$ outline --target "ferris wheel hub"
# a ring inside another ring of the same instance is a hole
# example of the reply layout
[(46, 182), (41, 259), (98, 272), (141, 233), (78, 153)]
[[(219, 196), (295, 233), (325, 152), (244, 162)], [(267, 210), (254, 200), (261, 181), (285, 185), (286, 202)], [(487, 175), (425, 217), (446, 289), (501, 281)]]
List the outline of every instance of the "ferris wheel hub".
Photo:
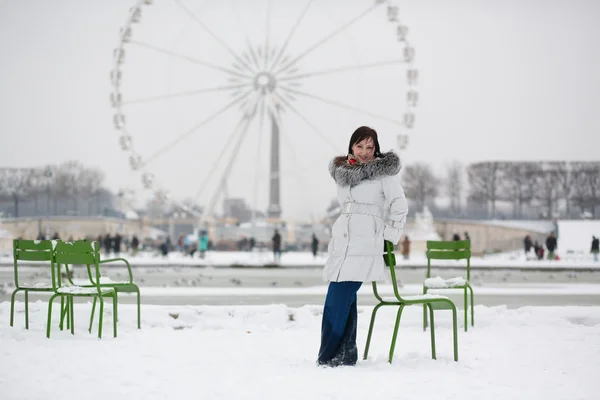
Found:
[(261, 90), (263, 94), (269, 92), (273, 92), (276, 87), (276, 81), (275, 77), (272, 73), (266, 72), (261, 72), (256, 75), (254, 82), (254, 86), (255, 90)]

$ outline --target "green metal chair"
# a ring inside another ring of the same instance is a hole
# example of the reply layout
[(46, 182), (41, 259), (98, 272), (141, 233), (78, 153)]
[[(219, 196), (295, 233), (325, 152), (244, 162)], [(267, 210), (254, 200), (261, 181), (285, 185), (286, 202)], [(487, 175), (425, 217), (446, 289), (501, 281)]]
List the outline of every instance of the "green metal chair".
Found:
[[(462, 289), (464, 293), (464, 327), (465, 333), (468, 329), (468, 292), (470, 292), (471, 316), (471, 325), (474, 326), (474, 299), (473, 290), (470, 284), (470, 261), (471, 253), (469, 240), (461, 241), (427, 241), (427, 269), (426, 278), (423, 285), (423, 293), (426, 294), (430, 290), (451, 290)], [(466, 260), (466, 277), (455, 277), (447, 279), (439, 277), (431, 278), (431, 260), (435, 259), (440, 260)], [(426, 308), (424, 306), (423, 315), (423, 328), (425, 331), (428, 325)]]
[[(61, 287), (60, 276), (56, 277), (52, 274), (52, 282), (23, 283), (19, 281), (19, 267), (20, 261), (31, 261), (46, 262), (49, 270), (52, 268), (52, 251), (53, 241), (47, 240), (32, 240), (14, 239), (13, 244), (14, 280), (15, 288), (11, 296), (10, 321), (11, 328), (14, 323), (14, 313), (15, 297), (18, 292), (24, 292), (25, 300), (25, 328), (29, 329), (28, 297), (29, 292), (45, 292), (50, 293), (55, 291), (55, 287)], [(63, 330), (64, 317), (69, 310), (65, 306), (64, 298), (61, 296), (61, 314), (60, 329)], [(70, 318), (67, 318), (67, 328), (69, 328)]]
[[(117, 307), (118, 307), (116, 290), (114, 288), (102, 287), (97, 283), (100, 282), (100, 269), (99, 267), (100, 255), (99, 251), (100, 247), (97, 242), (81, 241), (65, 243), (61, 241), (57, 241), (52, 254), (52, 275), (53, 289), (55, 294), (50, 297), (48, 309), (47, 330), (47, 337), (50, 338), (52, 310), (52, 302), (57, 296), (65, 297), (67, 301), (67, 307), (69, 310), (71, 333), (74, 334), (74, 322), (73, 301), (75, 297), (94, 297), (94, 304), (90, 319), (90, 334), (93, 320), (94, 311), (96, 300), (99, 299), (100, 303), (98, 337), (102, 337), (103, 316), (104, 304), (104, 297), (111, 297), (113, 300), (113, 333), (115, 338), (117, 335)], [(74, 264), (94, 265), (95, 285), (91, 287), (73, 286), (62, 286), (58, 287), (53, 283), (58, 281), (57, 275), (60, 276), (60, 265), (67, 265)]]
[(392, 306), (399, 307), (396, 318), (392, 340), (389, 352), (389, 363), (392, 363), (400, 321), (403, 309), (407, 306), (418, 305), (422, 305), (428, 308), (432, 323), (431, 330), (431, 346), (432, 358), (436, 360), (434, 320), (434, 310), (438, 310), (447, 309), (452, 310), (453, 326), (454, 361), (458, 361), (457, 314), (455, 304), (445, 296), (427, 294), (412, 296), (400, 296), (398, 289), (395, 268), (396, 264), (393, 249), (393, 244), (386, 240), (385, 245), (386, 254), (384, 256), (385, 261), (390, 270), (395, 298), (385, 299), (379, 295), (376, 282), (372, 282), (373, 291), (375, 296), (379, 302), (374, 308), (372, 313), (363, 359), (366, 360), (368, 356), (368, 352), (372, 335), (376, 314), (379, 309), (384, 306)]
[[(131, 266), (125, 258), (114, 258), (112, 259), (100, 260), (98, 265), (101, 265), (120, 261), (125, 263), (128, 273), (128, 280), (124, 281), (113, 281), (107, 277), (100, 277), (99, 286), (105, 288), (113, 288), (117, 293), (136, 293), (137, 297), (137, 323), (138, 329), (141, 329), (141, 306), (140, 289), (134, 282)], [(90, 265), (87, 265), (87, 270), (88, 280), (73, 280), (68, 264), (65, 265), (67, 279), (71, 285), (85, 287), (95, 287), (97, 282), (92, 273)], [(92, 311), (92, 320), (96, 302), (96, 297), (94, 300)], [(91, 243), (86, 240), (81, 240), (81, 242)]]

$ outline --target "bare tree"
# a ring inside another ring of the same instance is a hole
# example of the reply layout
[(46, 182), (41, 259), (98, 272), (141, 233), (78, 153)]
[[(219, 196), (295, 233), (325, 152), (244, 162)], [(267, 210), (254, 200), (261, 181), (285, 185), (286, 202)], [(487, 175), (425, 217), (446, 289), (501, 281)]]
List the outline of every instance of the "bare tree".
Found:
[(12, 200), (14, 205), (14, 217), (19, 217), (19, 203), (27, 197), (27, 186), (28, 178), (31, 173), (29, 169), (12, 168), (10, 169), (5, 169), (0, 172), (0, 195), (4, 198)]
[(573, 168), (573, 164), (566, 162), (556, 162), (557, 180), (559, 184), (559, 195), (565, 202), (565, 216), (569, 218), (571, 211), (571, 199), (574, 188), (574, 180), (575, 180)]
[(406, 196), (411, 199), (416, 203), (418, 211), (422, 211), (425, 204), (426, 200), (433, 200), (438, 194), (439, 179), (434, 174), (430, 165), (425, 163), (416, 163), (406, 167), (402, 175), (403, 185)]
[(83, 198), (85, 198), (88, 204), (88, 214), (91, 215), (92, 213), (92, 207), (93, 201), (101, 188), (104, 180), (105, 176), (103, 172), (97, 169), (93, 168), (84, 168), (79, 177), (80, 181), (79, 185), (80, 189), (80, 193)]
[(560, 185), (559, 174), (554, 164), (543, 163), (540, 170), (537, 175), (536, 184), (536, 193), (535, 198), (539, 200), (545, 208), (547, 213), (547, 218), (552, 218), (555, 208), (555, 206), (560, 197), (559, 190)]
[(600, 163), (596, 162), (597, 163), (593, 163), (589, 166), (588, 175), (587, 173), (590, 199), (592, 213), (592, 217), (596, 219), (596, 206), (600, 205)]
[(506, 165), (503, 175), (501, 192), (505, 194), (500, 198), (513, 202), (513, 216), (517, 218), (522, 217), (523, 206), (530, 203), (534, 197), (536, 180), (540, 169), (538, 163), (524, 162), (512, 163)]
[(489, 203), (488, 214), (491, 218), (495, 218), (496, 210), (496, 203), (500, 198), (500, 188), (504, 164), (499, 162), (483, 162), (469, 165), (467, 170), (470, 187), (469, 192), (469, 197), (476, 201), (485, 202)]
[(575, 163), (573, 169), (574, 176), (573, 193), (572, 198), (575, 204), (579, 207), (582, 214), (584, 213), (587, 207), (591, 212), (592, 218), (596, 218), (596, 206), (600, 205), (600, 163)]
[(461, 213), (461, 197), (463, 189), (463, 167), (461, 163), (455, 160), (447, 166), (446, 187), (447, 193), (449, 197), (450, 201), (450, 209), (453, 214), (458, 215)]
[(56, 182), (58, 193), (58, 197), (66, 199), (71, 199), (73, 202), (74, 210), (77, 215), (79, 202), (78, 201), (81, 194), (83, 185), (82, 176), (85, 167), (78, 161), (71, 160), (63, 163), (58, 166), (57, 173)]
[(39, 215), (39, 198), (40, 194), (44, 191), (45, 187), (44, 183), (44, 170), (36, 168), (30, 170), (26, 180), (26, 199), (33, 199), (34, 203), (34, 213), (36, 216)]

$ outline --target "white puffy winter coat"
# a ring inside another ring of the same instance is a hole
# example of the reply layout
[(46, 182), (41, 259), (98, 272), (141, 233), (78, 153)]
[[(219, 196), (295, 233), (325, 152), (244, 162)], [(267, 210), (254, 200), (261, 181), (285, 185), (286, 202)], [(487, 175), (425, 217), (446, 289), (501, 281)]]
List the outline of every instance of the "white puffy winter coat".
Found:
[(385, 279), (383, 252), (385, 239), (397, 244), (401, 238), (408, 210), (407, 202), (398, 174), (401, 168), (400, 160), (395, 153), (389, 152), (365, 164), (349, 164), (345, 156), (333, 158), (329, 166), (329, 170), (337, 185), (337, 197), (341, 207), (341, 214), (333, 225), (332, 234), (328, 249), (329, 257), (325, 265), (323, 276), (324, 280), (337, 282), (344, 281), (354, 281), (367, 282)]

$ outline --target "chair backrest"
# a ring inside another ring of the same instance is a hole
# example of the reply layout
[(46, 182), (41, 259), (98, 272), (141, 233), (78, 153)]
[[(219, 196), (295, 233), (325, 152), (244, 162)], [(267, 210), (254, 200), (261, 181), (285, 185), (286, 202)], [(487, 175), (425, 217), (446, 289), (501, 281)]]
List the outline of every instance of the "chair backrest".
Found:
[(426, 277), (430, 279), (431, 273), (431, 259), (444, 260), (459, 260), (464, 259), (468, 262), (466, 263), (467, 275), (467, 280), (470, 280), (470, 259), (471, 255), (470, 240), (462, 240), (460, 241), (427, 241), (427, 250), (426, 254), (428, 262), (427, 265), (427, 273)]
[[(15, 287), (19, 289), (18, 272), (18, 267), (19, 261), (48, 261), (51, 268), (52, 252), (53, 241), (47, 240), (33, 240), (13, 239), (13, 250), (14, 272)], [(55, 283), (53, 278), (53, 284)]]
[(80, 240), (69, 242), (57, 241), (53, 254), (53, 263), (58, 265), (79, 264), (83, 264), (87, 266), (94, 265), (95, 267), (95, 281), (92, 277), (88, 267), (88, 273), (90, 276), (90, 281), (94, 283), (99, 291), (100, 273), (99, 267), (100, 255), (99, 251), (100, 249), (99, 243), (94, 241), (92, 242), (85, 240)]
[[(395, 270), (396, 264), (396, 258), (394, 252), (394, 245), (390, 242), (386, 240), (384, 243), (384, 255), (383, 255), (385, 263), (389, 268), (393, 286), (393, 290), (395, 295), (398, 300), (403, 301), (398, 291), (397, 279)], [(373, 280), (372, 285), (375, 297), (380, 301), (383, 301), (380, 295), (378, 294), (377, 285)]]

